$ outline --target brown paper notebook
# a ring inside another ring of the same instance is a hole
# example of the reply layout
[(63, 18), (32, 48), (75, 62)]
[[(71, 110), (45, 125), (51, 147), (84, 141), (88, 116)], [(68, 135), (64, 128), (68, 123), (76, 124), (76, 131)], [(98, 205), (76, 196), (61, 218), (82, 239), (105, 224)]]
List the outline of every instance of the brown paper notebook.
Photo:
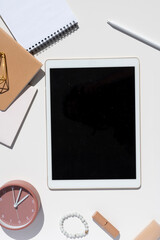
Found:
[[(7, 81), (9, 85), (9, 90), (0, 93), (0, 110), (4, 111), (5, 110), (6, 110), (15, 99), (21, 92), (24, 88), (31, 80), (40, 69), (42, 65), (38, 60), (29, 53), (11, 37), (2, 29), (0, 27), (0, 52), (6, 53), (5, 54), (6, 58), (7, 70), (7, 77), (8, 77)], [(1, 85), (3, 82), (2, 78), (3, 74), (2, 71), (3, 71), (2, 67), (3, 67), (1, 63), (1, 68), (0, 72), (1, 78)], [(0, 60), (2, 64), (2, 57)]]

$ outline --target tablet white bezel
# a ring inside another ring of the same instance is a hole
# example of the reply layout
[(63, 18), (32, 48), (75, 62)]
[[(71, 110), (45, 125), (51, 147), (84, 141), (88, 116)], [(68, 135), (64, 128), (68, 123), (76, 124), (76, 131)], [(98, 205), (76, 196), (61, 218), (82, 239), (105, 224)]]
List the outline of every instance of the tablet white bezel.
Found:
[[(47, 127), (47, 151), (48, 173), (48, 187), (51, 189), (116, 189), (123, 188), (121, 189), (128, 188), (139, 188), (141, 184), (140, 163), (140, 100), (139, 67), (139, 60), (136, 58), (109, 58), (107, 59), (55, 59), (51, 59), (46, 61), (46, 105)], [(107, 180), (52, 180), (52, 164), (51, 133), (51, 129), (50, 96), (50, 68), (70, 68), (103, 67), (121, 67), (125, 66), (128, 67), (131, 66), (135, 67), (135, 110), (136, 114), (135, 118), (136, 122), (136, 179), (128, 179), (123, 180), (121, 179), (111, 180), (105, 179)]]

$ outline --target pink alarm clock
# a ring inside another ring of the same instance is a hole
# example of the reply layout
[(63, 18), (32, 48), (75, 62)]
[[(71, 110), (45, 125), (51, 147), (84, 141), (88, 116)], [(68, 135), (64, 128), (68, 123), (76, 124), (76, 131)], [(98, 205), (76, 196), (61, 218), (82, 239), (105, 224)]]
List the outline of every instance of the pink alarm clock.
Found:
[(24, 228), (28, 226), (33, 222), (37, 215), (40, 207), (40, 197), (37, 191), (30, 183), (20, 180), (14, 180), (9, 182), (8, 182), (1, 187), (0, 190), (0, 225), (8, 229), (15, 230), (23, 229)]

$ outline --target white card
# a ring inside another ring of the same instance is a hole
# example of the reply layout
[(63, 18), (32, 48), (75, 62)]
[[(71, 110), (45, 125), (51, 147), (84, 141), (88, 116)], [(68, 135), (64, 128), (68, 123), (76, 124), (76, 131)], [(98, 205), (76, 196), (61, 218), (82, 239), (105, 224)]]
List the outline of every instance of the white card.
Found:
[(26, 90), (20, 95), (6, 111), (0, 111), (0, 143), (1, 143), (7, 146), (11, 147), (22, 124), (25, 118), (33, 100), (36, 94), (37, 90), (35, 87), (29, 86), (31, 87), (28, 86)]

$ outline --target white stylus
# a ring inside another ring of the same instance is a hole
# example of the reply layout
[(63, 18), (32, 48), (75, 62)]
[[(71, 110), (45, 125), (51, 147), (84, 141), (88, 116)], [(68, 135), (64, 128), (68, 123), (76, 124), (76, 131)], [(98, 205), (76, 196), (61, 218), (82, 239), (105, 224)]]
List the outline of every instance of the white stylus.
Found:
[(160, 45), (151, 41), (151, 40), (141, 36), (137, 34), (136, 33), (129, 30), (123, 27), (118, 25), (115, 23), (111, 21), (107, 21), (108, 24), (113, 28), (133, 38), (135, 38), (135, 39), (140, 41), (158, 50), (160, 50)]

